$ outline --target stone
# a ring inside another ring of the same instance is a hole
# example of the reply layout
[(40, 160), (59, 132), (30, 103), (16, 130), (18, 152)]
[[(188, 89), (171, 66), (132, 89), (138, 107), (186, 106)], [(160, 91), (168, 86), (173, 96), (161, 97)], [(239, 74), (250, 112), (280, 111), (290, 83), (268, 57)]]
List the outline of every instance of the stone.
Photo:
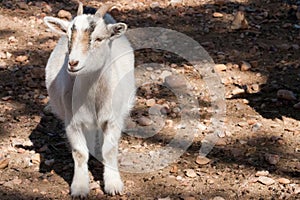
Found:
[(0, 69), (6, 69), (7, 67), (7, 63), (3, 61), (0, 61)]
[(179, 75), (170, 75), (172, 76), (168, 76), (165, 78), (165, 82), (164, 82), (166, 86), (170, 88), (171, 90), (174, 89), (174, 90), (181, 89), (185, 89), (186, 87), (186, 85), (184, 77)]
[(269, 175), (269, 171), (264, 170), (256, 172), (255, 176), (268, 176)]
[(202, 156), (197, 156), (196, 161), (196, 163), (200, 165), (204, 165), (208, 164), (211, 160), (209, 158)]
[(152, 120), (146, 117), (142, 116), (143, 117), (140, 117), (137, 121), (138, 124), (142, 126), (148, 126), (152, 124), (154, 122)]
[(277, 98), (281, 99), (290, 100), (295, 100), (297, 99), (294, 93), (291, 91), (283, 89), (281, 89), (277, 91)]
[(222, 18), (223, 16), (223, 14), (219, 12), (214, 12), (213, 15), (214, 18)]
[(170, 4), (171, 6), (175, 6), (181, 4), (182, 4), (183, 0), (170, 0)]
[(216, 71), (226, 71), (227, 67), (225, 64), (216, 64), (215, 67), (214, 67)]
[(26, 62), (28, 60), (28, 56), (24, 55), (19, 55), (21, 56), (17, 56), (16, 59), (17, 62)]
[(265, 160), (270, 164), (274, 165), (278, 163), (280, 159), (279, 155), (273, 154), (266, 154), (265, 156)]
[(172, 74), (172, 72), (168, 71), (164, 70), (166, 71), (163, 71), (159, 77), (161, 79), (164, 81), (166, 80), (164, 79), (168, 76), (171, 76)]
[(245, 92), (245, 90), (237, 87), (238, 88), (233, 89), (231, 93), (233, 94), (231, 95), (236, 95), (241, 94)]
[(187, 170), (183, 170), (185, 171), (185, 175), (191, 178), (193, 178), (197, 176), (196, 172), (192, 169), (185, 169)]
[(170, 170), (171, 173), (177, 173), (178, 172), (178, 168), (177, 165), (173, 165)]
[(156, 100), (154, 99), (148, 99), (147, 101), (146, 99), (146, 104), (148, 107), (152, 107), (153, 106), (156, 104)]
[(60, 10), (57, 15), (58, 15), (59, 18), (64, 18), (70, 20), (72, 19), (72, 17), (71, 13), (65, 10)]
[(295, 109), (300, 109), (300, 102), (299, 102), (293, 106)]
[(41, 160), (41, 158), (40, 154), (36, 153), (38, 154), (34, 154), (31, 159), (31, 162), (34, 164), (40, 164)]
[(248, 29), (249, 25), (248, 26), (248, 22), (245, 17), (245, 13), (242, 11), (238, 11), (235, 15), (231, 25), (231, 29), (233, 30), (244, 29)]
[(224, 198), (220, 196), (217, 196), (212, 199), (213, 200), (226, 200)]
[(242, 61), (241, 66), (241, 71), (247, 71), (251, 69), (252, 68), (251, 64), (245, 61)]
[(259, 182), (265, 185), (271, 185), (275, 183), (275, 180), (271, 178), (265, 176), (261, 176), (258, 178), (258, 182)]
[(4, 159), (0, 159), (0, 169), (6, 169), (4, 168), (8, 167), (9, 163), (9, 159), (7, 158), (2, 158)]
[(290, 180), (286, 178), (281, 178), (277, 179), (278, 182), (282, 184), (289, 184), (290, 182)]

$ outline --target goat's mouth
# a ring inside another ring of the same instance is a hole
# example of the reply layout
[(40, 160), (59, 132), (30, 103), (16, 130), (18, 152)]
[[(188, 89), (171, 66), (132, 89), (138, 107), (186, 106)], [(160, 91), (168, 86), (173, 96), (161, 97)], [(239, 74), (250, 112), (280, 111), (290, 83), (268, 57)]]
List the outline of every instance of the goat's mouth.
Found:
[(82, 68), (76, 69), (72, 69), (68, 68), (68, 72), (73, 74), (81, 70), (83, 67)]

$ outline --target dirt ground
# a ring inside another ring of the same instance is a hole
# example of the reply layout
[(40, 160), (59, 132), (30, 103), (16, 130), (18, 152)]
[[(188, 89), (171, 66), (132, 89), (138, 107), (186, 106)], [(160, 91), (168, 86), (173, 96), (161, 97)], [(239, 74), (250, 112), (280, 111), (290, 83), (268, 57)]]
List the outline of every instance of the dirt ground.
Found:
[[(221, 134), (215, 146), (205, 159), (197, 160), (202, 139), (212, 131), (207, 128), (211, 122), (212, 110), (209, 96), (200, 92), (205, 90), (201, 76), (193, 75), (193, 67), (181, 59), (167, 52), (146, 50), (136, 52), (136, 65), (152, 62), (162, 63), (176, 71), (190, 77), (190, 81), (199, 85), (194, 97), (199, 100), (199, 126), (192, 144), (177, 160), (166, 167), (152, 172), (139, 173), (121, 172), (125, 187), (124, 194), (111, 197), (103, 193), (102, 164), (91, 157), (89, 164), (91, 180), (91, 190), (88, 199), (182, 199), (186, 200), (199, 199), (300, 199), (300, 105), (300, 49), (300, 9), (297, 16), (297, 1), (281, 1), (277, 0), (263, 1), (189, 0), (175, 1), (163, 0), (159, 1), (141, 0), (114, 0), (117, 7), (111, 14), (119, 21), (127, 23), (130, 29), (140, 27), (162, 27), (178, 31), (192, 38), (201, 44), (217, 64), (222, 64), (216, 70), (226, 91), (225, 97), (226, 105), (225, 134)], [(73, 162), (62, 124), (56, 117), (45, 110), (48, 100), (44, 79), (44, 71), (47, 60), (59, 37), (48, 31), (42, 20), (45, 15), (55, 16), (63, 9), (75, 15), (77, 6), (73, 1), (6, 0), (0, 2), (0, 199), (70, 199), (69, 190), (73, 174)], [(133, 120), (147, 126), (151, 123), (138, 121), (143, 117), (147, 117), (147, 110), (152, 103), (165, 106), (165, 119), (168, 123), (155, 136), (144, 139), (125, 134), (120, 143), (120, 151), (142, 152), (151, 154), (154, 150), (166, 145), (172, 140), (174, 127), (178, 125), (182, 111), (171, 92), (157, 85), (139, 87), (137, 93), (137, 102), (132, 114)], [(235, 28), (231, 25), (238, 10), (243, 12), (248, 23), (243, 28)], [(158, 76), (164, 73), (164, 69), (147, 68), (143, 75), (147, 81), (152, 73)], [(96, 7), (107, 1), (85, 1), (84, 5)], [(120, 166), (125, 163), (120, 153)], [(284, 95), (280, 95), (277, 91), (283, 91)]]

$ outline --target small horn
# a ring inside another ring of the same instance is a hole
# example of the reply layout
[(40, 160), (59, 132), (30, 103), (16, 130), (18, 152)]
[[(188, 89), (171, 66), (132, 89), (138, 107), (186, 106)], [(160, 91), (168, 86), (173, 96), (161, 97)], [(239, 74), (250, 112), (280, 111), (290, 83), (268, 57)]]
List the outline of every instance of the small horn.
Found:
[(97, 10), (97, 13), (96, 11), (95, 16), (100, 17), (100, 18), (104, 16), (113, 6), (112, 4), (106, 4), (102, 6)]
[(83, 3), (78, 0), (78, 1), (79, 6), (78, 4), (77, 16), (84, 14), (83, 13)]

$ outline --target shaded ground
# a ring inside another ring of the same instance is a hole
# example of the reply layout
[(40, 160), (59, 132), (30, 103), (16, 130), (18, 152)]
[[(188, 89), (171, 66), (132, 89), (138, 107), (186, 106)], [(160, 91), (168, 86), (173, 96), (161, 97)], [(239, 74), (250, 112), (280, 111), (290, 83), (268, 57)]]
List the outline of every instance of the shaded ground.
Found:
[[(171, 6), (168, 1), (129, 1), (115, 1), (121, 7), (112, 13), (117, 20), (127, 23), (130, 28), (154, 26), (168, 28), (185, 34), (199, 42), (205, 48), (216, 63), (226, 64), (226, 69), (218, 72), (226, 89), (226, 133), (207, 156), (211, 161), (201, 166), (195, 162), (201, 145), (201, 140), (211, 131), (205, 128), (199, 128), (192, 145), (176, 162), (165, 168), (151, 173), (121, 173), (125, 184), (125, 194), (121, 196), (109, 197), (102, 193), (102, 164), (92, 158), (89, 164), (91, 169), (92, 189), (89, 199), (190, 199), (212, 199), (219, 196), (225, 199), (300, 199), (300, 173), (300, 117), (299, 110), (293, 107), (300, 99), (300, 59), (300, 30), (294, 26), (300, 23), (296, 16), (296, 1), (285, 2), (276, 0), (268, 2), (260, 1), (185, 1), (175, 6)], [(47, 31), (41, 20), (46, 15), (56, 16), (59, 10), (64, 9), (76, 14), (76, 4), (68, 1), (0, 1), (0, 109), (0, 161), (9, 160), (9, 166), (0, 170), (0, 199), (70, 199), (69, 188), (73, 173), (73, 163), (61, 122), (52, 115), (42, 112), (48, 100), (44, 82), (44, 69), (49, 55), (56, 43), (58, 37)], [(156, 104), (167, 104), (169, 108), (166, 118), (177, 126), (181, 114), (175, 111), (178, 104), (170, 92), (158, 86), (154, 86), (148, 90), (141, 87), (138, 92), (139, 98), (132, 114), (134, 119), (145, 116), (148, 108), (145, 104), (147, 99), (155, 99)], [(136, 53), (137, 65), (149, 62), (159, 62), (171, 67), (178, 73), (191, 77), (190, 81), (199, 82), (198, 90), (205, 89), (200, 86), (203, 82), (200, 77), (194, 76), (189, 64), (165, 52), (156, 52), (140, 51)], [(125, 134), (120, 145), (120, 151), (149, 152), (167, 144), (172, 138), (173, 126), (167, 126), (158, 134), (148, 139), (137, 139)], [(212, 111), (209, 106), (210, 97), (199, 94), (199, 101), (201, 106), (199, 122), (206, 127), (212, 122), (210, 118)], [(249, 28), (245, 30), (231, 30), (230, 25), (235, 12), (240, 9), (245, 9), (246, 17), (249, 23)], [(295, 100), (277, 99), (277, 92), (280, 88), (291, 91), (297, 96)], [(267, 176), (276, 182), (270, 185), (263, 184), (257, 180), (259, 176), (255, 176), (258, 171), (268, 171)], [(243, 71), (240, 67), (243, 60), (252, 64), (251, 69)], [(85, 5), (94, 6), (101, 5), (96, 1), (83, 1)], [(162, 72), (149, 70), (145, 75), (155, 74), (159, 76)], [(187, 168), (196, 172), (196, 176), (186, 175)], [(221, 13), (223, 17), (212, 17), (215, 12)]]

